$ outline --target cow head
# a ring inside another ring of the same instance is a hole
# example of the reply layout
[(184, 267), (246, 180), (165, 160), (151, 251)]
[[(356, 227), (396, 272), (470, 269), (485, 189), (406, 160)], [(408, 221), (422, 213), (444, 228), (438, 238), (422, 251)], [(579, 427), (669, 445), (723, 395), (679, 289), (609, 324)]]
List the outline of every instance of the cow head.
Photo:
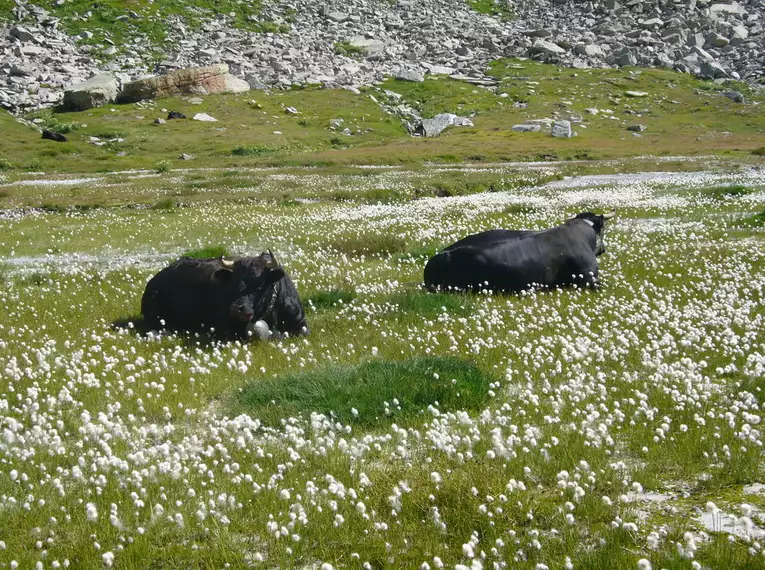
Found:
[(589, 212), (580, 213), (569, 218), (569, 221), (576, 220), (583, 220), (592, 227), (596, 234), (596, 244), (595, 255), (599, 256), (605, 252), (604, 234), (605, 230), (605, 221), (612, 219), (616, 214), (615, 209), (611, 212), (600, 215)]
[(261, 319), (272, 310), (278, 294), (278, 282), (285, 277), (285, 272), (279, 263), (275, 255), (270, 250), (255, 257), (246, 257), (231, 261), (220, 258), (221, 268), (215, 272), (214, 278), (223, 284), (227, 293), (226, 298), (230, 318), (235, 322), (245, 326), (255, 320)]

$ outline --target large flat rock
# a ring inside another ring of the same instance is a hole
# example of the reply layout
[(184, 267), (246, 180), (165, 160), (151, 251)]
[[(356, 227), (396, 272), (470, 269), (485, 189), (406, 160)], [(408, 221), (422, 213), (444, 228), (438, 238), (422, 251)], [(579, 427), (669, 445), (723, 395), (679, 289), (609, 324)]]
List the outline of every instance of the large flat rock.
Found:
[(131, 82), (125, 85), (117, 98), (118, 102), (134, 102), (146, 99), (154, 99), (182, 95), (205, 95), (217, 93), (237, 93), (249, 90), (250, 86), (246, 81), (237, 78), (228, 73), (229, 69), (227, 64), (217, 64), (212, 66), (181, 69), (164, 75), (151, 77)]

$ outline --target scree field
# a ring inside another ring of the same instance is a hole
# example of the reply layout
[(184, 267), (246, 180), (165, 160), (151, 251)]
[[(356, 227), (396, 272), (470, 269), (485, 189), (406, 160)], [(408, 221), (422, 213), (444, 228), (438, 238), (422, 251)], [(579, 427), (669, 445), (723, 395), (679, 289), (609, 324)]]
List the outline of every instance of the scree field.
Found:
[[(573, 106), (612, 106), (621, 119), (591, 118), (575, 139), (560, 142), (542, 133), (508, 133), (525, 111), (496, 107), (514, 98), (467, 91), (454, 100), (476, 105), (475, 128), (453, 128), (437, 140), (410, 139), (364, 95), (347, 93), (345, 124), (376, 124), (371, 132), (329, 142), (328, 121), (335, 112), (323, 91), (259, 95), (269, 119), (258, 119), (266, 141), (240, 140), (220, 128), (247, 135), (242, 126), (260, 111), (244, 97), (207, 98), (203, 106), (221, 119), (216, 128), (190, 122), (170, 126), (175, 136), (161, 139), (149, 113), (131, 105), (77, 114), (37, 114), (49, 124), (70, 124), (70, 143), (43, 145), (38, 133), (11, 120), (13, 136), (4, 137), (0, 211), (0, 568), (494, 569), (765, 568), (765, 505), (762, 419), (765, 382), (765, 182), (762, 107), (680, 85), (683, 76), (646, 74), (640, 81), (677, 81), (677, 113), (662, 111), (641, 139), (624, 131), (623, 105), (579, 95)], [(276, 252), (301, 293), (312, 334), (278, 342), (218, 343), (194, 336), (137, 333), (141, 296), (148, 278), (180, 255), (254, 255), (269, 248)], [(428, 293), (421, 288), (423, 266), (437, 250), (468, 234), (490, 228), (543, 229), (580, 211), (618, 212), (606, 229), (601, 291), (569, 289), (516, 295)], [(431, 79), (404, 97), (443, 109), (454, 85)], [(538, 101), (566, 98), (542, 67)], [(280, 105), (291, 96), (306, 116), (286, 119)], [(524, 152), (543, 155), (544, 162), (499, 162)], [(88, 139), (99, 134), (119, 141), (96, 147)], [(725, 136), (710, 123), (733, 118)], [(175, 160), (182, 151), (196, 155), (188, 164)], [(232, 105), (249, 116), (224, 116)], [(637, 104), (657, 109), (659, 96)]]

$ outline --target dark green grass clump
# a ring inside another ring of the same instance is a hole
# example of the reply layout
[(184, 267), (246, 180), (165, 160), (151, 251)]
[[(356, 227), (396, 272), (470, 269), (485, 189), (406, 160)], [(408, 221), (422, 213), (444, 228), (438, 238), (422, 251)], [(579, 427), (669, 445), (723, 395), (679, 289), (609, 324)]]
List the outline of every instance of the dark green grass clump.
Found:
[(352, 291), (337, 289), (330, 289), (332, 290), (319, 291), (306, 298), (304, 304), (317, 310), (328, 309), (334, 307), (339, 303), (346, 304), (356, 298), (356, 293)]
[(754, 192), (753, 188), (741, 185), (730, 185), (728, 186), (720, 186), (708, 188), (701, 190), (703, 194), (719, 200), (723, 200), (727, 198), (733, 198), (750, 194)]
[(760, 228), (765, 227), (765, 210), (744, 219), (742, 222), (743, 225)]
[(186, 251), (183, 255), (185, 257), (198, 258), (200, 259), (211, 258), (230, 257), (230, 253), (224, 246), (218, 245), (213, 245), (198, 249)]
[(282, 419), (302, 416), (307, 418), (311, 412), (326, 414), (343, 423), (366, 427), (386, 425), (394, 421), (401, 424), (419, 417), (428, 418), (420, 415), (430, 404), (442, 411), (461, 409), (478, 410), (486, 401), (490, 384), (493, 380), (474, 364), (454, 357), (422, 357), (401, 361), (376, 360), (357, 365), (333, 365), (311, 371), (283, 375), (251, 383), (236, 398), (235, 406), (238, 412), (245, 412), (261, 420), (266, 426), (279, 426)]

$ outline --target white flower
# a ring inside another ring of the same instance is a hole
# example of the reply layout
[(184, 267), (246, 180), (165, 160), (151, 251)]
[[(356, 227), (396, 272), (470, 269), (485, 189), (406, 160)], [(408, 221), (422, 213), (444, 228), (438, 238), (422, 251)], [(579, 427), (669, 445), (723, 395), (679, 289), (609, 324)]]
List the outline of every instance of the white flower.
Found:
[(91, 522), (97, 521), (98, 517), (98, 512), (95, 504), (91, 503), (86, 503), (86, 513), (87, 519)]
[(112, 567), (112, 566), (114, 562), (114, 554), (110, 551), (103, 554), (102, 557), (103, 562), (106, 567)]
[(650, 561), (646, 559), (640, 559), (637, 564), (638, 570), (652, 570), (652, 565)]

